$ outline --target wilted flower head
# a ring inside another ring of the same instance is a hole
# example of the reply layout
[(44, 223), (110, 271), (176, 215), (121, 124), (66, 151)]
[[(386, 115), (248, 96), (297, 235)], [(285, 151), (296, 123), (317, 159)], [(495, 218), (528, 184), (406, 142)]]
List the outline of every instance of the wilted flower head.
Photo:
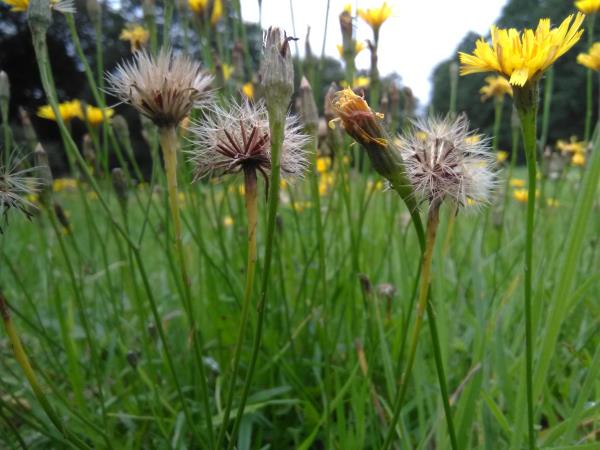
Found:
[(119, 65), (114, 72), (108, 75), (109, 91), (122, 101), (130, 104), (160, 127), (175, 127), (189, 114), (192, 108), (208, 101), (211, 97), (208, 89), (213, 77), (203, 73), (200, 68), (200, 64), (183, 55), (176, 55), (169, 49), (163, 49), (155, 56), (145, 51), (136, 52), (132, 60)]
[(502, 99), (506, 95), (513, 96), (513, 91), (512, 87), (506, 78), (502, 76), (490, 76), (485, 78), (486, 85), (482, 87), (479, 91), (481, 95), (481, 100), (484, 101), (489, 99), (493, 97)]
[[(214, 173), (235, 173), (242, 170), (253, 169), (257, 170), (268, 180), (271, 167), (271, 140), (267, 109), (262, 101), (254, 104), (245, 100), (240, 103), (233, 103), (226, 109), (216, 106), (210, 115), (201, 121), (194, 124), (191, 129), (194, 146), (191, 152), (191, 161), (195, 165), (196, 179)], [(308, 164), (304, 149), (307, 143), (307, 136), (301, 133), (301, 126), (296, 116), (288, 115), (286, 119), (281, 154), (281, 172), (284, 177), (302, 176)]]
[(586, 67), (595, 71), (600, 70), (600, 42), (595, 42), (589, 51), (589, 53), (582, 53), (578, 55), (577, 60), (578, 63)]
[(495, 158), (488, 150), (486, 140), (468, 139), (473, 135), (468, 128), (468, 119), (463, 115), (455, 119), (447, 118), (443, 119), (431, 118), (413, 123), (414, 127), (409, 134), (400, 138), (398, 143), (404, 162), (408, 178), (419, 200), (437, 204), (445, 200), (449, 200), (461, 206), (475, 206), (488, 203), (494, 183), (494, 175), (491, 169)]
[[(32, 211), (36, 207), (26, 198), (30, 195), (34, 194), (39, 189), (39, 181), (31, 175), (35, 168), (22, 169), (20, 168), (23, 162), (23, 158), (15, 157), (9, 157), (7, 162), (0, 151), (0, 218), (5, 222), (7, 219), (8, 210), (13, 209), (20, 210), (27, 218), (31, 217)], [(3, 229), (0, 225), (0, 233)]]
[(473, 54), (459, 53), (461, 64), (461, 75), (483, 72), (496, 72), (508, 78), (511, 85), (521, 87), (530, 82), (537, 80), (545, 70), (577, 43), (583, 33), (581, 28), (585, 15), (578, 13), (576, 17), (570, 15), (556, 28), (550, 28), (550, 19), (540, 19), (536, 30), (526, 29), (521, 33), (515, 29), (502, 29), (492, 26), (491, 31), (491, 45), (482, 38), (478, 40)]

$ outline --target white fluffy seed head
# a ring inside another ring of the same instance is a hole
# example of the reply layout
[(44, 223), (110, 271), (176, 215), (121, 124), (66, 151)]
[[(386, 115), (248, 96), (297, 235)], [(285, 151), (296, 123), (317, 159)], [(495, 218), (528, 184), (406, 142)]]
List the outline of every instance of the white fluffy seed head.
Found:
[(445, 200), (453, 202), (460, 206), (478, 207), (489, 203), (495, 183), (495, 175), (492, 169), (495, 159), (489, 150), (487, 139), (481, 139), (475, 134), (469, 131), (469, 123), (465, 115), (461, 115), (455, 119), (447, 118), (430, 118), (413, 122), (413, 129), (405, 136), (399, 137), (399, 144), (407, 175), (419, 200), (437, 204)]
[(30, 195), (35, 193), (39, 190), (40, 186), (39, 180), (31, 175), (36, 168), (21, 168), (24, 162), (24, 158), (19, 158), (17, 154), (9, 158), (6, 162), (4, 156), (0, 150), (0, 233), (2, 229), (3, 222), (6, 222), (9, 210), (14, 209), (19, 210), (29, 218), (36, 207), (26, 198)]
[(118, 65), (114, 72), (107, 74), (107, 80), (109, 85), (108, 92), (116, 96), (123, 102), (130, 104), (160, 127), (175, 127), (190, 113), (191, 109), (209, 103), (212, 97), (209, 87), (212, 81), (213, 77), (202, 72), (199, 63), (183, 55), (175, 55), (170, 48), (164, 48), (155, 56), (144, 50), (135, 53), (132, 60)]
[[(271, 170), (271, 148), (269, 123), (267, 110), (263, 102), (252, 103), (244, 99), (241, 103), (233, 102), (227, 107), (213, 106), (203, 119), (192, 124), (191, 133), (192, 148), (189, 152), (191, 162), (195, 165), (196, 179), (213, 174), (235, 173), (247, 167), (257, 169), (267, 180)], [(303, 175), (308, 165), (305, 148), (309, 137), (302, 133), (302, 128), (296, 115), (287, 115), (280, 158), (281, 174), (285, 179)]]

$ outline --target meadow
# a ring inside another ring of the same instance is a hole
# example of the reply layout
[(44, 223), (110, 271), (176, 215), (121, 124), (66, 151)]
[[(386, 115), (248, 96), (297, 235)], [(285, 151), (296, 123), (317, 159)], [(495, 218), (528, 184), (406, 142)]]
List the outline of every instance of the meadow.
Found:
[[(0, 338), (0, 449), (383, 449), (590, 450), (600, 448), (599, 254), (598, 250), (600, 153), (596, 114), (588, 107), (578, 119), (588, 136), (542, 147), (538, 141), (549, 119), (536, 90), (554, 61), (579, 40), (600, 6), (592, 0), (575, 2), (588, 16), (569, 16), (561, 26), (529, 36), (539, 52), (533, 56), (522, 48), (496, 53), (500, 69), (489, 69), (477, 55), (460, 55), (461, 73), (496, 71), (502, 79), (490, 79), (482, 94), (499, 105), (491, 137), (469, 129), (467, 119), (457, 111), (455, 86), (447, 117), (419, 119), (388, 104), (394, 90), (372, 65), (367, 85), (351, 88), (356, 79), (354, 20), (364, 20), (374, 29), (372, 51), (376, 56), (378, 32), (392, 13), (387, 7), (339, 12), (346, 88), (325, 86), (317, 62), (293, 58), (293, 44), (279, 28), (267, 28), (255, 75), (243, 78), (252, 62), (209, 36), (223, 16), (232, 20), (236, 38), (249, 50), (238, 2), (145, 3), (143, 26), (130, 38), (132, 52), (119, 67), (102, 67), (97, 53), (84, 55), (74, 24), (80, 14), (93, 15), (95, 2), (73, 15), (71, 3), (30, 0), (19, 14), (27, 14), (46, 105), (36, 113), (56, 123), (68, 169), (56, 177), (31, 124), (7, 117), (11, 83), (4, 71), (0, 76), (2, 127), (0, 151), (0, 308), (4, 326)], [(57, 95), (45, 36), (55, 17), (65, 18), (75, 51), (84, 67), (92, 102), (69, 103)], [(122, 110), (141, 115), (147, 163), (141, 168)], [(498, 134), (503, 102), (516, 104), (511, 124), (512, 147), (499, 151)], [(186, 38), (216, 47), (193, 55), (167, 33), (170, 23), (184, 26)], [(592, 51), (583, 62), (591, 85), (600, 66), (600, 56)], [(85, 124), (88, 135), (79, 143), (71, 129), (76, 120)], [(20, 2), (2, 0), (17, 9)]]

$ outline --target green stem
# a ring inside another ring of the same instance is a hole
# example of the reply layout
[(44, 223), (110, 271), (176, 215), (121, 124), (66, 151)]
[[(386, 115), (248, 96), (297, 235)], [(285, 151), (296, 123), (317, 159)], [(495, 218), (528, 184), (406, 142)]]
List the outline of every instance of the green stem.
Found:
[[(592, 119), (593, 97), (593, 76), (594, 72), (591, 68), (587, 70), (586, 89), (586, 114), (585, 121), (584, 140), (588, 143), (590, 136)], [(588, 33), (588, 47), (591, 48), (594, 42), (594, 36), (595, 14), (591, 14), (587, 16), (588, 25), (587, 29)]]
[(259, 352), (266, 309), (267, 293), (270, 280), (270, 271), (275, 237), (276, 219), (279, 201), (280, 177), (280, 156), (284, 136), (285, 112), (280, 110), (279, 105), (268, 105), (271, 142), (271, 174), (269, 194), (267, 223), (266, 244), (259, 302), (257, 306), (258, 314), (251, 357), (232, 433), (232, 438), (227, 446), (227, 450), (232, 449), (235, 441), (235, 437), (244, 413), (244, 410), (256, 364)]
[(533, 367), (532, 314), (531, 310), (532, 296), (532, 271), (534, 227), (536, 195), (537, 169), (536, 165), (537, 153), (537, 111), (538, 99), (537, 84), (515, 90), (515, 101), (522, 127), (524, 147), (527, 162), (528, 176), (528, 198), (526, 224), (525, 273), (524, 297), (526, 337), (526, 380), (528, 423), (528, 450), (535, 450), (536, 446), (535, 441), (533, 393)]
[(494, 104), (495, 108), (493, 132), (492, 149), (495, 154), (498, 150), (499, 146), (499, 136), (502, 119), (502, 115), (504, 103), (504, 96), (498, 96), (494, 98)]
[(429, 210), (426, 234), (425, 239), (425, 248), (422, 256), (421, 269), (420, 288), (415, 321), (410, 343), (407, 363), (402, 378), (400, 387), (394, 405), (394, 413), (383, 445), (380, 450), (387, 450), (391, 445), (395, 432), (395, 427), (400, 415), (408, 384), (408, 379), (411, 373), (415, 358), (418, 340), (422, 324), (425, 311), (427, 307), (431, 274), (431, 269), (434, 246), (439, 222), (439, 204), (432, 204)]
[(253, 290), (257, 259), (257, 246), (256, 242), (257, 220), (257, 182), (256, 169), (253, 167), (244, 167), (245, 183), (245, 202), (247, 218), (247, 250), (246, 283), (244, 293), (244, 299), (242, 307), (242, 312), (238, 338), (236, 344), (231, 376), (230, 380), (222, 423), (217, 439), (216, 449), (220, 449), (222, 445), (228, 425), (239, 367), (241, 354), (251, 308)]

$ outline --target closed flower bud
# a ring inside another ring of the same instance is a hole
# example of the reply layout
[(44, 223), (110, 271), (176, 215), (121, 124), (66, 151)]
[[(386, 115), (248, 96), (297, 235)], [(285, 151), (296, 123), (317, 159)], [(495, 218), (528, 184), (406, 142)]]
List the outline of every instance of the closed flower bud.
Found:
[(34, 161), (36, 169), (36, 175), (40, 184), (40, 189), (39, 194), (42, 204), (49, 205), (48, 201), (52, 193), (53, 176), (49, 165), (47, 153), (45, 151), (42, 145), (38, 143), (34, 152)]
[(125, 208), (127, 204), (128, 189), (127, 182), (124, 172), (121, 168), (117, 167), (112, 170), (112, 184), (116, 194), (118, 200), (122, 208)]
[(29, 116), (27, 112), (23, 107), (19, 107), (19, 115), (26, 143), (27, 143), (28, 150), (32, 152), (35, 151), (38, 141), (36, 133)]
[(33, 33), (45, 34), (52, 23), (51, 8), (51, 3), (47, 0), (30, 0), (28, 10), (28, 23)]
[(86, 0), (86, 6), (87, 12), (90, 19), (94, 24), (98, 25), (101, 21), (102, 13), (102, 9), (101, 5), (98, 0)]
[(300, 84), (300, 110), (302, 121), (306, 129), (317, 130), (319, 119), (317, 107), (314, 98), (311, 86), (307, 79), (303, 77)]
[(5, 71), (0, 71), (0, 103), (4, 109), (5, 103), (7, 106), (10, 98), (10, 84), (8, 76)]
[(263, 57), (260, 71), (262, 84), (265, 92), (265, 96), (268, 108), (271, 113), (277, 111), (279, 115), (284, 116), (294, 89), (294, 72), (290, 46), (289, 41), (295, 39), (287, 36), (285, 32), (281, 29), (276, 27), (271, 27), (265, 33), (263, 45)]

